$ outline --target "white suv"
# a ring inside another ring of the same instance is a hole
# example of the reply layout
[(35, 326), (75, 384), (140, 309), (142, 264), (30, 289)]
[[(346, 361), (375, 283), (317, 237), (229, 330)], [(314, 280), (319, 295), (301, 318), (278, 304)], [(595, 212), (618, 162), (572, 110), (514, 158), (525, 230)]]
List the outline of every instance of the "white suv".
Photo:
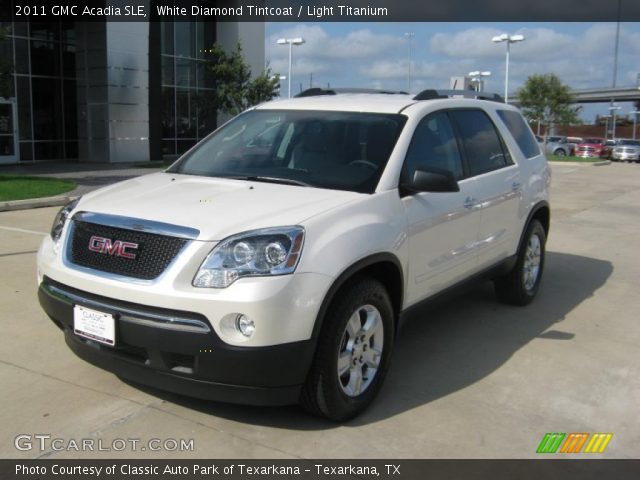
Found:
[(550, 170), (532, 132), (517, 109), (492, 98), (464, 98), (465, 92), (425, 91), (418, 95), (310, 90), (293, 99), (268, 102), (239, 115), (191, 149), (165, 171), (133, 179), (92, 192), (63, 208), (38, 253), (39, 299), (44, 310), (65, 335), (66, 343), (79, 357), (131, 381), (195, 397), (248, 404), (277, 405), (300, 402), (313, 413), (340, 421), (360, 413), (378, 393), (391, 360), (395, 334), (403, 312), (473, 276), (492, 277), (499, 300), (524, 306), (536, 296), (542, 275), (550, 214), (548, 199)]

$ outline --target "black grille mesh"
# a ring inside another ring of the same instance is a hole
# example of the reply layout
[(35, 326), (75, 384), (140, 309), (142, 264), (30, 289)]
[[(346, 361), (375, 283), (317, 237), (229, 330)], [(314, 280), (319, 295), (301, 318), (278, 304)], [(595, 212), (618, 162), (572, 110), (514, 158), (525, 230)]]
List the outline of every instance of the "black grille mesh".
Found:
[[(140, 279), (149, 280), (157, 278), (168, 266), (189, 240), (145, 232), (123, 229), (74, 220), (69, 257), (72, 263), (82, 266), (106, 272)], [(136, 258), (132, 259), (89, 250), (89, 244), (92, 236), (97, 236), (109, 239), (113, 242), (117, 240), (139, 244), (138, 248), (131, 251), (136, 253)]]

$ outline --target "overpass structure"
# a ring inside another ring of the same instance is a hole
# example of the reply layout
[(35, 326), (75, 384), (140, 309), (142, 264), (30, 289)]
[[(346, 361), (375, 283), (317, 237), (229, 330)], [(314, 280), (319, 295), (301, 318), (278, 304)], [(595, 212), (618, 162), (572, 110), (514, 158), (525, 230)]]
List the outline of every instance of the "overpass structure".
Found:
[[(571, 90), (571, 94), (575, 97), (576, 103), (604, 103), (613, 101), (617, 102), (640, 101), (640, 87), (635, 86), (631, 87), (621, 87), (611, 88), (613, 87), (583, 89)], [(515, 93), (513, 97), (510, 96), (510, 103), (519, 104), (518, 99)]]
[(601, 103), (613, 101), (617, 102), (636, 101), (640, 101), (640, 87), (618, 87), (614, 88), (595, 88), (575, 90), (570, 91), (575, 98), (577, 103)]

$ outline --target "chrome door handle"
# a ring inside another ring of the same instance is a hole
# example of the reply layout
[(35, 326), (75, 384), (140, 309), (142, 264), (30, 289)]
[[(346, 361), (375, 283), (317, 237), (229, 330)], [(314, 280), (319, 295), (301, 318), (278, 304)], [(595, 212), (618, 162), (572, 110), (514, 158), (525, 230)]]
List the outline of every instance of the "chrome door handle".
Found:
[(465, 209), (469, 209), (473, 208), (476, 204), (476, 199), (470, 196), (466, 198), (463, 205)]

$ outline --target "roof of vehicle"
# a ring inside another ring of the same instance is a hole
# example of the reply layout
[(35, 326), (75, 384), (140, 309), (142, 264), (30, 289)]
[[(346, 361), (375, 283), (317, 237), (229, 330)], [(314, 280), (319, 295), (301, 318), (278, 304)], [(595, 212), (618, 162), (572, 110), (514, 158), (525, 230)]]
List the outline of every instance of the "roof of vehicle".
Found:
[[(411, 105), (424, 102), (442, 102), (455, 99), (460, 99), (466, 102), (488, 102), (484, 99), (480, 100), (468, 98), (455, 98), (459, 92), (427, 90), (417, 95), (400, 92), (385, 92), (381, 93), (368, 91), (360, 92), (346, 90), (333, 92), (314, 89), (322, 93), (304, 95), (306, 91), (301, 96), (288, 99), (279, 99), (264, 103), (255, 108), (260, 109), (305, 110), (317, 110), (340, 111), (382, 113), (397, 113)], [(475, 92), (465, 91), (460, 91), (459, 95), (475, 95)], [(441, 97), (423, 98), (427, 93), (426, 97), (440, 93)], [(456, 95), (450, 98), (446, 95)]]
[(413, 99), (413, 95), (405, 94), (381, 94), (359, 93), (346, 93), (339, 95), (325, 95), (276, 100), (265, 103), (256, 108), (261, 109), (306, 110), (360, 111), (386, 113), (397, 113), (407, 106), (417, 102)]

